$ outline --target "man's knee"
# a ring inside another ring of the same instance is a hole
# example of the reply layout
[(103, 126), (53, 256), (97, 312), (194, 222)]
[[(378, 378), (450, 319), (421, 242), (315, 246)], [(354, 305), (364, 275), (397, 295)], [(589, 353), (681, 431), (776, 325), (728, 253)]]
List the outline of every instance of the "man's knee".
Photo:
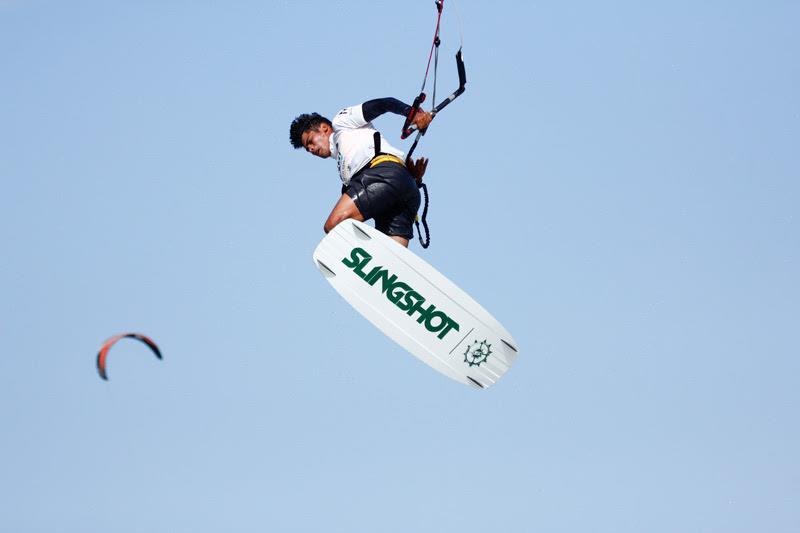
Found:
[(329, 232), (340, 223), (347, 219), (354, 219), (363, 222), (365, 219), (355, 202), (347, 195), (343, 195), (333, 210), (330, 214), (323, 227), (325, 234)]
[(337, 216), (332, 214), (325, 223), (323, 229), (326, 234), (328, 233), (340, 223), (350, 217), (344, 216)]

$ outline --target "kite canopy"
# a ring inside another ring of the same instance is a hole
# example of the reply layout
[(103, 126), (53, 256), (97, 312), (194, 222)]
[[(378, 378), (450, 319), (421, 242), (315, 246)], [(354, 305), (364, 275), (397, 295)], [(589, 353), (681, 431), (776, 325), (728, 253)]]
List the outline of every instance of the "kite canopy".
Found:
[(153, 340), (142, 334), (138, 333), (123, 333), (109, 338), (102, 346), (97, 356), (97, 367), (100, 377), (105, 380), (108, 380), (106, 369), (106, 363), (108, 352), (115, 343), (121, 339), (126, 338), (132, 338), (140, 341), (147, 345), (153, 352), (157, 358), (162, 359), (161, 353), (158, 347)]

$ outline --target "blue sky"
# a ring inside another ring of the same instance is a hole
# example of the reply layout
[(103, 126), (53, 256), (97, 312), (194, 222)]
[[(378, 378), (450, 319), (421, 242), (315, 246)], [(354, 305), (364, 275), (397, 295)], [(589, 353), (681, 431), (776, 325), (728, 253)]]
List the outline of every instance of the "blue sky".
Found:
[[(0, 0), (0, 328), (4, 352), (0, 362), (0, 525), (14, 532), (382, 531), (629, 532), (794, 532), (800, 528), (799, 283), (800, 109), (796, 2), (619, 3), (460, 2), (468, 92), (439, 116), (418, 150), (429, 158), (432, 248), (416, 251), (478, 300), (510, 329), (522, 351), (517, 363), (494, 388), (480, 392), (446, 379), (408, 355), (354, 312), (317, 272), (310, 258), (339, 189), (335, 165), (290, 148), (287, 129), (294, 115), (312, 110), (331, 116), (341, 108), (386, 95), (410, 101), (418, 90), (435, 21), (433, 2), (124, 2)], [(165, 359), (159, 362), (135, 341), (121, 342), (110, 356), (108, 383), (99, 380), (93, 365), (102, 340), (122, 331), (144, 331), (160, 344)], [(459, 40), (454, 5), (445, 4), (439, 93), (455, 88), (453, 56)], [(398, 147), (401, 118), (387, 116), (376, 124)]]

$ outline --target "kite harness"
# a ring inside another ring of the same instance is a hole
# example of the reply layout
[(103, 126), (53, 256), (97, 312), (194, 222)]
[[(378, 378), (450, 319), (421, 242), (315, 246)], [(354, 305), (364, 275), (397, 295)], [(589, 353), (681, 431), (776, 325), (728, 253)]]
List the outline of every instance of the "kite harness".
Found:
[[(420, 92), (415, 98), (402, 128), (401, 139), (406, 139), (416, 131), (417, 134), (407, 154), (406, 163), (410, 167), (412, 163), (411, 157), (421, 138), (426, 133), (427, 129), (418, 129), (413, 122), (415, 117), (426, 97), (425, 89), (432, 59), (434, 64), (433, 75), (432, 109), (430, 113), (432, 119), (442, 110), (465, 91), (466, 76), (462, 53), (463, 36), (459, 27), (460, 46), (455, 56), (459, 80), (459, 87), (438, 105), (436, 103), (436, 88), (438, 69), (439, 47), (441, 43), (440, 36), (441, 19), (442, 15), (444, 0), (434, 0), (438, 14), (435, 32)], [(424, 249), (430, 245), (430, 234), (426, 218), (429, 205), (429, 198), (426, 184), (419, 178), (418, 187), (422, 189), (424, 194), (424, 205), (422, 217), (417, 216), (415, 222), (420, 243)], [(426, 237), (423, 241), (419, 226), (420, 220), (424, 226)]]

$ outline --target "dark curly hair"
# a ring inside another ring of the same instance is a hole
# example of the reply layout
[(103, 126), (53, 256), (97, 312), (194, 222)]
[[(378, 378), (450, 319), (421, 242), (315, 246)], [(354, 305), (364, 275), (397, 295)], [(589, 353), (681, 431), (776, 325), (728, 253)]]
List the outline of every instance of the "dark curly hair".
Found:
[(303, 148), (302, 137), (303, 133), (310, 130), (316, 130), (322, 123), (331, 126), (331, 121), (317, 113), (312, 113), (310, 114), (302, 114), (296, 117), (291, 124), (290, 129), (290, 141), (292, 146), (296, 149)]

